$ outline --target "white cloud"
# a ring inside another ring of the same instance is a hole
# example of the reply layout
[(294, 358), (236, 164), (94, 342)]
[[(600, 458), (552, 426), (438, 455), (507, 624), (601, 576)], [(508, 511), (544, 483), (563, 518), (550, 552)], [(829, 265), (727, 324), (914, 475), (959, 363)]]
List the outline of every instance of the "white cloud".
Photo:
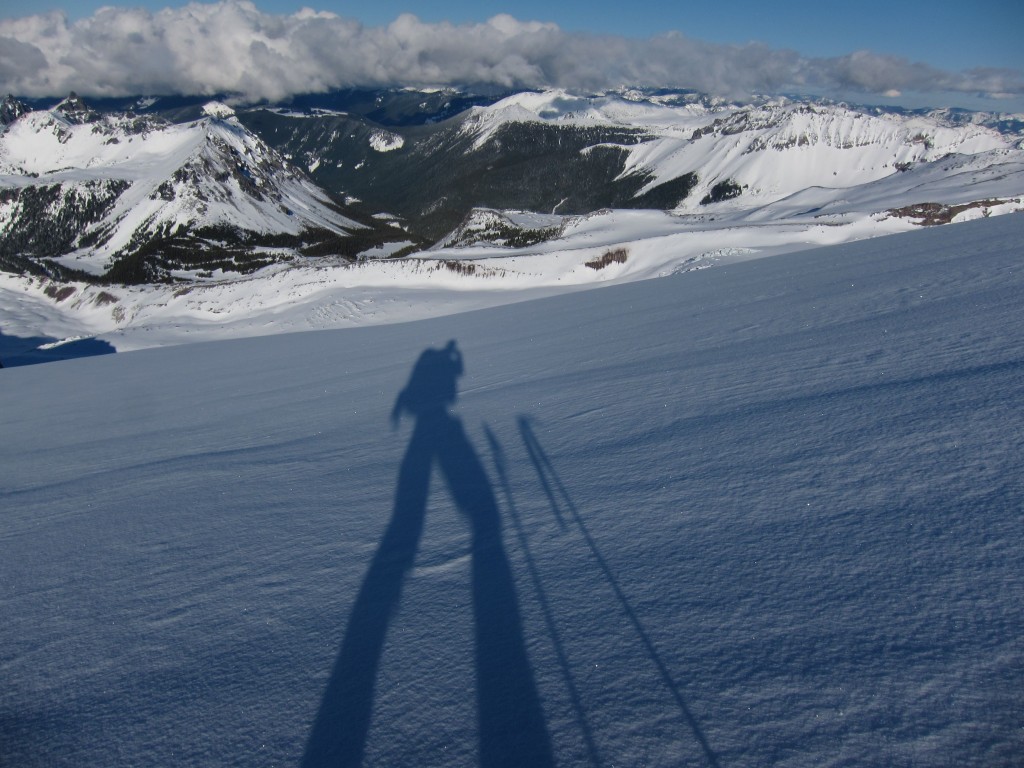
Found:
[(553, 24), (518, 20), (505, 14), (477, 24), (425, 23), (406, 13), (385, 27), (368, 27), (333, 14), (305, 9), (288, 16), (266, 14), (244, 0), (227, 0), (211, 4), (194, 3), (153, 13), (139, 9), (107, 7), (73, 24), (61, 12), (0, 21), (0, 90), (28, 96), (60, 96), (73, 89), (85, 95), (186, 94), (230, 93), (251, 99), (280, 99), (289, 95), (349, 86), (495, 84), (508, 87), (608, 88), (622, 85), (690, 88), (727, 96), (772, 93), (787, 89), (814, 89), (821, 93), (852, 91), (875, 94), (897, 91), (952, 91), (1020, 96), (1024, 91), (1024, 76), (1012, 70), (981, 69), (955, 74), (896, 57), (861, 51), (837, 58), (811, 59), (756, 43), (737, 46), (706, 43), (674, 33), (645, 40), (566, 33)]

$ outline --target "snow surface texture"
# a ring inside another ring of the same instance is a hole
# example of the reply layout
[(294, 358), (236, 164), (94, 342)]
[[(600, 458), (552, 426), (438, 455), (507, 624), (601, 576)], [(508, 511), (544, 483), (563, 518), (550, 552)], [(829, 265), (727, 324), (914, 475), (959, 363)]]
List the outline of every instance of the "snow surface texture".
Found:
[[(418, 322), (184, 346), (0, 370), (4, 439), (0, 448), (0, 764), (7, 766), (339, 765), (499, 765), (525, 758), (533, 765), (1011, 766), (1024, 754), (1020, 717), (1024, 684), (1024, 569), (1022, 565), (1024, 338), (1022, 323), (1024, 217), (1011, 215)], [(451, 338), (464, 357), (464, 375), (440, 352)], [(402, 422), (392, 431), (388, 418), (402, 390)], [(426, 349), (438, 350), (415, 377), (409, 374)]]

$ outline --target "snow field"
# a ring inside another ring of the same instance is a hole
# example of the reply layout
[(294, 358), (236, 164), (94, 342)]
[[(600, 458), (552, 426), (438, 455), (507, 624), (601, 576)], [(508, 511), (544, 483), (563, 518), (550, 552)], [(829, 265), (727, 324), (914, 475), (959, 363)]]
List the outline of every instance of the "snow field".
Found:
[[(191, 345), (0, 371), (5, 434), (0, 456), (0, 602), (6, 620), (0, 633), (0, 755), (9, 765), (284, 765), (311, 764), (309, 738), (340, 650), (352, 633), (352, 609), (395, 508), (399, 469), (415, 429), (408, 418), (393, 432), (387, 418), (421, 351), (456, 339), (466, 362), (453, 412), (497, 502), (514, 590), (500, 606), (520, 616), (509, 635), (525, 647), (543, 724), (532, 732), (558, 765), (1014, 765), (1024, 746), (1019, 720), (1024, 626), (1021, 516), (1022, 365), (1020, 216), (1006, 216), (416, 322)], [(491, 765), (478, 752), (482, 730), (500, 739), (481, 711), (496, 700), (477, 692), (479, 627), (473, 619), (474, 551), (466, 515), (435, 466), (418, 547), (380, 656), (364, 749), (365, 765)], [(508, 721), (507, 744), (523, 729)]]
[[(117, 287), (71, 284), (72, 296), (57, 302), (45, 292), (54, 290), (47, 281), (0, 274), (0, 305), (8, 337), (27, 340), (5, 344), (0, 357), (31, 351), (31, 340), (44, 333), (51, 341), (74, 337), (96, 337), (122, 351), (205, 340), (407, 321), (524, 300), (607, 283), (647, 279), (699, 268), (914, 229), (907, 219), (848, 216), (841, 225), (815, 219), (751, 222), (746, 217), (678, 217), (656, 211), (612, 211), (567, 219), (560, 238), (518, 251), (482, 245), (432, 250), (428, 256), (350, 264), (317, 259), (272, 266), (244, 278), (218, 279), (194, 285)], [(585, 265), (620, 247), (627, 251), (627, 260), (596, 270)], [(446, 260), (472, 261), (477, 271), (469, 273), (445, 265)], [(1020, 203), (1003, 205), (1008, 213)]]

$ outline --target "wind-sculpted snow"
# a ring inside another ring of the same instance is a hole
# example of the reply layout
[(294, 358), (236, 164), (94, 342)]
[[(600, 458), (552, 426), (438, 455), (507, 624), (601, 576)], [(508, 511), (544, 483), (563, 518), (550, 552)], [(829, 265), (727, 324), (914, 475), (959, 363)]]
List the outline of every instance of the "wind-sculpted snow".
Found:
[(1023, 217), (1010, 215), (413, 323), (202, 344), (0, 370), (4, 439), (0, 445), (0, 756), (10, 766), (363, 765), (496, 766), (512, 755), (533, 766), (946, 765), (1008, 768), (1019, 763), (1024, 581), (1020, 558), (1024, 428)]

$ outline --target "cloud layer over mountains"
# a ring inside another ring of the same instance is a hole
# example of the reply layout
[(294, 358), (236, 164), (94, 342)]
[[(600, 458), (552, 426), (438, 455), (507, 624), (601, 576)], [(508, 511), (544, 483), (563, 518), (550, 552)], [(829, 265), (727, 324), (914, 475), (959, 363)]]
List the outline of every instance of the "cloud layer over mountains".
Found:
[(976, 69), (955, 74), (893, 56), (861, 51), (837, 58), (806, 58), (791, 50), (774, 49), (762, 44), (724, 45), (701, 42), (674, 32), (646, 40), (568, 33), (553, 24), (518, 20), (505, 14), (474, 24), (426, 23), (406, 14), (384, 27), (368, 27), (333, 14), (306, 9), (290, 16), (264, 14), (248, 1), (228, 0), (211, 4), (194, 3), (153, 13), (140, 9), (107, 7), (75, 23), (59, 12), (0, 21), (0, 90), (26, 96), (59, 96), (71, 90), (96, 96), (230, 93), (246, 99), (280, 100), (290, 95), (350, 86), (434, 86), (487, 83), (514, 88), (559, 87), (574, 89), (603, 89), (626, 85), (688, 88), (733, 97), (795, 89), (827, 95), (844, 91), (891, 95), (899, 91), (980, 93), (1018, 97), (1024, 93), (1024, 74), (1012, 70)]

